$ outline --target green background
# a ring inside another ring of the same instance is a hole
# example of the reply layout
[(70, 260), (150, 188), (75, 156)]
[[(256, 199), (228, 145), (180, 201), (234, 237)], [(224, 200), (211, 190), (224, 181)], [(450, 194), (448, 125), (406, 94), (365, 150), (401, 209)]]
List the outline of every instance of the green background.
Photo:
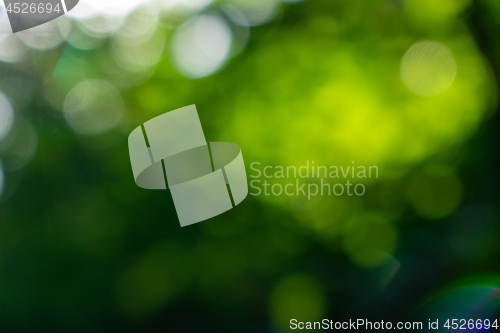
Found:
[[(72, 37), (87, 33), (74, 22), (70, 37), (50, 49), (35, 51), (22, 61), (0, 63), (1, 87), (15, 111), (14, 128), (0, 143), (4, 185), (0, 205), (0, 331), (12, 332), (288, 332), (290, 318), (304, 321), (327, 319), (414, 320), (442, 319), (497, 318), (500, 297), (498, 189), (499, 185), (497, 79), (500, 69), (500, 7), (495, 1), (409, 0), (360, 1), (330, 0), (277, 4), (267, 19), (244, 28), (231, 21), (224, 6), (251, 6), (250, 13), (259, 14), (268, 1), (214, 1), (197, 13), (163, 12), (153, 24), (146, 44), (118, 41), (113, 36), (88, 33), (88, 41), (79, 45)], [(249, 164), (300, 166), (313, 159), (317, 165), (377, 165), (380, 177), (367, 179), (365, 196), (316, 197), (248, 196), (240, 205), (222, 215), (181, 229), (169, 191), (143, 190), (134, 184), (127, 146), (127, 135), (140, 124), (162, 113), (195, 103), (208, 141), (228, 141), (240, 145), (249, 176)], [(188, 78), (176, 64), (174, 47), (179, 26), (197, 15), (214, 15), (228, 22), (234, 37), (231, 56), (219, 69), (202, 78)], [(73, 121), (65, 101), (83, 81), (90, 84), (75, 99), (86, 105), (91, 118), (106, 124), (119, 104), (120, 118), (101, 130), (95, 123)], [(130, 14), (123, 26), (146, 26), (151, 11), (141, 8)], [(426, 47), (405, 65), (406, 52), (419, 41)], [(35, 142), (36, 152), (26, 153)]]

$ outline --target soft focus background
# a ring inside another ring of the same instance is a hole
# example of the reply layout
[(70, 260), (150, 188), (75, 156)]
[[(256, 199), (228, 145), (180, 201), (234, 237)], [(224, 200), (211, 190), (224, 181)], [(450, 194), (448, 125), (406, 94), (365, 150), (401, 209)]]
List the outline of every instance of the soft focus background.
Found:
[[(499, 144), (500, 119), (497, 110), (497, 77), (500, 73), (500, 3), (495, 0), (315, 0), (206, 0), (110, 1), (84, 0), (69, 14), (37, 28), (13, 35), (4, 8), (0, 13), (0, 332), (287, 332), (289, 319), (308, 320), (334, 319), (411, 320), (446, 319), (497, 318), (500, 303)], [(169, 191), (145, 191), (134, 184), (127, 148), (127, 135), (138, 125), (162, 113), (196, 103), (208, 141), (232, 141), (241, 147), (247, 167), (256, 160), (264, 165), (302, 165), (313, 159), (317, 165), (378, 165), (380, 178), (369, 179), (364, 197), (318, 197), (309, 201), (301, 197), (248, 197), (239, 207), (215, 218), (186, 228), (180, 228)]]

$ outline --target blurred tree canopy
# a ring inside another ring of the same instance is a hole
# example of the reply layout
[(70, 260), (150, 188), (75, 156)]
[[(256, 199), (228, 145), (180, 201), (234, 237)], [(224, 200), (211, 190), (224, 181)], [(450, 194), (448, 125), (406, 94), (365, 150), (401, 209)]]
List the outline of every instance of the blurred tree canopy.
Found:
[[(498, 294), (498, 200), (497, 193), (497, 77), (500, 55), (495, 41), (500, 28), (500, 6), (494, 1), (443, 0), (325, 1), (226, 0), (147, 4), (120, 18), (101, 15), (79, 18), (63, 17), (39, 29), (0, 38), (0, 194), (0, 328), (6, 332), (104, 332), (287, 331), (290, 319), (306, 320), (371, 318), (399, 320), (442, 315), (451, 303), (462, 310), (475, 305), (478, 296)], [(146, 191), (135, 186), (128, 157), (127, 136), (139, 124), (165, 112), (196, 103), (208, 141), (235, 141), (242, 149), (248, 174), (250, 163), (300, 166), (312, 160), (318, 165), (377, 165), (380, 177), (366, 179), (367, 189), (363, 197), (300, 197), (250, 196), (236, 209), (196, 225), (180, 229), (169, 191)], [(485, 316), (497, 313), (498, 297), (486, 305)], [(438, 301), (419, 306), (437, 294)]]

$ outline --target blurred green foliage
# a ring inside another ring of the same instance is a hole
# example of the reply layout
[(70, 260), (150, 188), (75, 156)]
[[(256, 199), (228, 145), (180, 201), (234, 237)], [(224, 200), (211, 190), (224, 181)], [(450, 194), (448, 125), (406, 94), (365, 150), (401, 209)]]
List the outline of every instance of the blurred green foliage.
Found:
[[(496, 128), (498, 49), (495, 43), (500, 27), (500, 11), (495, 1), (410, 0), (362, 1), (341, 0), (283, 4), (266, 1), (216, 1), (190, 16), (182, 12), (156, 13), (144, 6), (129, 14), (118, 33), (101, 36), (81, 26), (55, 48), (33, 53), (37, 56), (23, 62), (0, 65), (5, 77), (17, 77), (26, 94), (16, 99), (8, 84), (0, 84), (15, 110), (19, 130), (0, 142), (5, 181), (0, 206), (0, 328), (7, 332), (105, 332), (286, 331), (289, 319), (307, 320), (372, 318), (390, 320), (418, 317), (418, 306), (442, 290), (452, 290), (432, 306), (429, 313), (461, 313), (487, 296), (493, 300), (484, 315), (498, 314), (498, 217)], [(381, 176), (366, 180), (367, 190), (363, 197), (248, 197), (239, 207), (208, 221), (181, 229), (168, 191), (145, 191), (134, 185), (127, 149), (127, 134), (139, 124), (162, 113), (196, 103), (208, 141), (235, 141), (242, 149), (247, 168), (254, 160), (266, 165), (304, 165), (308, 160), (320, 165), (377, 165)], [(220, 18), (231, 28), (232, 44), (219, 68), (198, 79), (186, 78), (176, 61), (172, 44), (179, 27), (203, 15)], [(25, 153), (33, 144), (28, 133), (37, 132), (36, 155), (23, 169), (15, 167), (32, 158)], [(249, 28), (230, 15), (238, 7)], [(446, 312), (448, 304), (459, 304), (459, 312)], [(457, 287), (470, 288), (455, 297)]]

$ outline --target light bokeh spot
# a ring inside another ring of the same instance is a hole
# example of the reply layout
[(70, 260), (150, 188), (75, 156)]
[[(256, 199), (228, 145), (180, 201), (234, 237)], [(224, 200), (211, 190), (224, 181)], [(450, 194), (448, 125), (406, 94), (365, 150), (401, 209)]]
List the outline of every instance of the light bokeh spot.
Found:
[(43, 50), (55, 48), (57, 46), (63, 41), (63, 35), (61, 34), (61, 30), (58, 24), (59, 20), (54, 20), (38, 26), (19, 32), (16, 34), (23, 43), (29, 47), (36, 50)]
[(279, 3), (275, 0), (255, 0), (251, 1), (241, 0), (228, 1), (228, 4), (225, 9), (228, 16), (236, 23), (243, 26), (258, 26), (267, 23), (275, 17), (279, 10)]
[(137, 72), (148, 68), (156, 64), (160, 60), (163, 50), (165, 42), (165, 35), (162, 30), (158, 30), (154, 35), (149, 38), (140, 37), (136, 38), (126, 38), (119, 36), (114, 36), (110, 44), (110, 55), (120, 67), (130, 72)]
[(455, 78), (457, 70), (457, 65), (454, 56), (446, 46), (441, 43), (434, 41), (423, 41), (415, 44), (406, 52), (401, 62), (400, 71), (401, 79), (410, 91), (420, 96), (435, 96), (447, 90), (453, 82)]
[(172, 53), (174, 64), (179, 72), (183, 75), (189, 78), (200, 78), (212, 74), (223, 66), (228, 57), (231, 45), (232, 35), (231, 30), (228, 25), (221, 17), (212, 15), (201, 15), (190, 20), (183, 24), (175, 33), (172, 42)]
[(352, 261), (360, 266), (367, 267), (374, 267), (379, 266), (385, 263), (390, 259), (396, 248), (398, 239), (398, 235), (397, 231), (387, 218), (381, 215), (372, 213), (365, 213), (352, 218), (345, 228), (344, 233), (343, 245), (344, 249)]
[(120, 93), (114, 85), (105, 80), (87, 80), (80, 83), (69, 92), (65, 99), (63, 108), (65, 117), (69, 125), (77, 132), (81, 134), (93, 135), (102, 133), (117, 125), (121, 119), (124, 111), (123, 101)]
[(456, 211), (462, 201), (464, 190), (460, 180), (453, 170), (442, 168), (433, 167), (425, 170), (415, 175), (408, 185), (407, 191), (409, 200), (418, 214), (424, 217), (436, 219), (443, 218), (450, 215)]
[(1, 198), (4, 188), (4, 183), (5, 185), (4, 178), (4, 172), (2, 162), (0, 159), (0, 198)]
[(5, 155), (3, 159), (4, 170), (11, 171), (19, 170), (28, 164), (34, 156), (36, 152), (38, 144), (38, 139), (37, 134), (32, 124), (22, 116), (17, 116), (9, 133), (1, 142), (0, 149), (4, 151)]
[(0, 93), (0, 140), (2, 139), (9, 133), (13, 123), (14, 117), (14, 113), (13, 111), (10, 103), (6, 96), (1, 92)]
[(272, 292), (271, 297), (271, 313), (272, 319), (276, 325), (285, 328), (289, 328), (290, 320), (295, 318), (299, 321), (313, 321), (320, 320), (323, 316), (326, 310), (327, 302), (318, 281), (306, 276), (291, 276), (279, 282)]
[(177, 8), (175, 7), (180, 7), (193, 10), (200, 10), (209, 5), (212, 1), (213, 0), (163, 0), (161, 3), (163, 8), (170, 10)]
[(9, 63), (13, 63), (21, 61), (25, 59), (29, 53), (29, 48), (23, 43), (22, 43), (17, 35), (13, 34), (10, 25), (7, 15), (6, 11), (0, 11), (0, 61)]
[(108, 0), (104, 1), (98, 0), (80, 0), (80, 3), (72, 10), (66, 15), (77, 18), (86, 18), (101, 14), (108, 16), (115, 17), (124, 16), (128, 14), (139, 7), (146, 4), (153, 2), (152, 0)]
[(117, 282), (117, 298), (122, 308), (128, 315), (137, 316), (143, 316), (156, 311), (167, 303), (174, 292), (172, 277), (172, 272), (166, 267), (166, 252), (160, 247), (156, 247), (141, 257), (140, 260), (126, 269), (119, 278)]

